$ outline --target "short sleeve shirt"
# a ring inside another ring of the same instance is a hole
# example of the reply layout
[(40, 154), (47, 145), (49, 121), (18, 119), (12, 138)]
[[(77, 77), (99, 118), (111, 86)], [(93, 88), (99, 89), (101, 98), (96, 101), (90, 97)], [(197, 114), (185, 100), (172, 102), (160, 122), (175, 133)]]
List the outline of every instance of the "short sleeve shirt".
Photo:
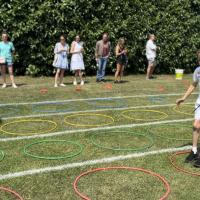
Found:
[(194, 72), (193, 77), (193, 81), (197, 83), (200, 83), (200, 65), (199, 68), (198, 66)]
[(156, 57), (156, 51), (157, 47), (155, 43), (151, 40), (148, 40), (146, 46), (146, 55), (147, 59), (157, 58)]
[(12, 61), (13, 57), (13, 51), (15, 51), (15, 50), (14, 46), (12, 42), (8, 42), (6, 43), (2, 41), (1, 43), (0, 41), (0, 57), (2, 57), (8, 61)]

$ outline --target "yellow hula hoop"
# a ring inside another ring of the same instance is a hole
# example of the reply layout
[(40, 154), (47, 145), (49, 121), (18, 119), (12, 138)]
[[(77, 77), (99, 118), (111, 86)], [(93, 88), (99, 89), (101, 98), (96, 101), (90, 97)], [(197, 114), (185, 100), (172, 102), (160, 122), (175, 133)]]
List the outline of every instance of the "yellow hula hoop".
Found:
[[(113, 124), (115, 121), (113, 117), (107, 115), (101, 114), (90, 114), (87, 113), (83, 114), (76, 114), (70, 115), (64, 118), (64, 122), (69, 125), (73, 126), (82, 127), (94, 127), (105, 126)], [(109, 119), (110, 121), (111, 119), (111, 121), (107, 123), (97, 124), (87, 124), (73, 123), (68, 121), (69, 118), (75, 117), (78, 116), (98, 116)]]
[[(157, 121), (165, 119), (169, 116), (168, 115), (167, 113), (155, 110), (143, 110), (139, 109), (141, 110), (127, 110), (123, 112), (122, 111), (122, 116), (125, 118), (132, 120), (141, 121)], [(154, 119), (144, 119), (133, 117), (127, 116), (129, 115), (125, 114), (129, 112), (148, 112), (161, 114), (162, 116), (158, 118)]]
[[(173, 107), (173, 111), (177, 112), (175, 113), (185, 114), (186, 115), (193, 116), (195, 114), (189, 113), (184, 112), (176, 109), (179, 107), (175, 106)], [(191, 106), (187, 105), (183, 105), (186, 107), (192, 107), (192, 104)]]
[[(0, 127), (0, 131), (4, 133), (5, 134), (12, 135), (16, 135), (23, 136), (30, 135), (43, 134), (48, 133), (56, 129), (58, 125), (56, 122), (49, 120), (36, 119), (32, 119), (30, 120), (21, 120), (10, 122), (5, 124)], [(48, 129), (48, 130), (36, 132), (23, 133), (19, 133), (7, 131), (5, 129), (6, 127), (12, 124), (23, 123), (25, 122), (46, 122), (53, 125), (53, 127)]]

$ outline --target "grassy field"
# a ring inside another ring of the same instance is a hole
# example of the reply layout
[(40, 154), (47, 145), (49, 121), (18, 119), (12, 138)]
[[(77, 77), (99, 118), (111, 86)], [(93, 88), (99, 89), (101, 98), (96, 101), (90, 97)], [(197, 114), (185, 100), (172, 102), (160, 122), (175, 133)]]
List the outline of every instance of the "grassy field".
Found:
[[(159, 174), (167, 180), (171, 188), (171, 192), (168, 198), (170, 200), (196, 200), (200, 199), (198, 188), (199, 177), (178, 172), (170, 163), (169, 156), (174, 152), (184, 149), (189, 149), (191, 144), (193, 111), (197, 93), (193, 94), (183, 107), (176, 108), (175, 101), (187, 88), (191, 80), (192, 75), (186, 75), (183, 80), (177, 81), (174, 76), (164, 75), (158, 76), (156, 80), (146, 81), (143, 75), (125, 76), (123, 84), (113, 84), (112, 77), (108, 77), (107, 83), (95, 83), (95, 77), (87, 77), (87, 84), (80, 89), (73, 86), (70, 77), (66, 77), (66, 87), (53, 88), (53, 78), (41, 78), (17, 77), (16, 81), (20, 87), (16, 89), (9, 87), (5, 89), (0, 89), (0, 113), (1, 117), (0, 140), (0, 150), (5, 153), (5, 157), (0, 163), (0, 186), (11, 188), (16, 191), (26, 200), (77, 200), (81, 198), (76, 195), (73, 188), (73, 181), (82, 173), (92, 169), (118, 166), (123, 167), (143, 168)], [(156, 178), (142, 172), (122, 170), (114, 170), (110, 171), (100, 171), (81, 178), (78, 184), (78, 189), (92, 200), (158, 200), (165, 192), (164, 185)], [(177, 164), (190, 172), (200, 173), (199, 169), (193, 168), (191, 164), (184, 164), (185, 155), (177, 156)], [(12, 195), (0, 190), (0, 200), (6, 200), (15, 199)]]

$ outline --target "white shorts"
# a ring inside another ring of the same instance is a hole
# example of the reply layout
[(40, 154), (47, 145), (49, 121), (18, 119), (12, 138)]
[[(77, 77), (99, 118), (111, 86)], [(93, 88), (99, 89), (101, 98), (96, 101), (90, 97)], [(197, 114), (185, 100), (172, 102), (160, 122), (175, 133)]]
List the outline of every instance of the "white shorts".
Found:
[[(200, 98), (198, 98), (195, 105), (195, 110), (196, 108), (195, 113), (195, 120), (200, 120)], [(198, 108), (197, 109), (197, 107), (198, 107)]]

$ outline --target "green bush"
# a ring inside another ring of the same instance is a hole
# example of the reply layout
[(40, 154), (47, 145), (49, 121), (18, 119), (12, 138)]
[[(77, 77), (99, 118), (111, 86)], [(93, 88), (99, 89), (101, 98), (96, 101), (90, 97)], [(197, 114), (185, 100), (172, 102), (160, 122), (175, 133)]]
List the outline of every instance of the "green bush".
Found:
[[(95, 73), (94, 49), (96, 41), (101, 38), (102, 33), (105, 31), (109, 32), (113, 48), (113, 52), (118, 38), (122, 36), (126, 38), (129, 51), (129, 64), (126, 71), (144, 73), (146, 67), (145, 48), (146, 39), (148, 33), (155, 33), (158, 39), (157, 42), (161, 49), (158, 58), (158, 72), (163, 72), (168, 73), (173, 72), (174, 68), (184, 68), (187, 72), (191, 72), (196, 64), (196, 52), (200, 45), (200, 0), (162, 0), (158, 1), (150, 0), (126, 0), (122, 1), (116, 0), (103, 0), (99, 1), (95, 0), (28, 0), (24, 1), (20, 0), (11, 0), (5, 1), (1, 0), (0, 14), (0, 26), (9, 32), (17, 50), (18, 55), (15, 62), (16, 73), (23, 74), (31, 69), (25, 70), (29, 66), (35, 66), (39, 70), (34, 69), (34, 73), (36, 72), (40, 75), (51, 75), (53, 71), (52, 63), (53, 59), (53, 48), (59, 37), (64, 32), (67, 36), (67, 40), (70, 45), (76, 33), (81, 35), (86, 44), (85, 60), (87, 73)], [(110, 60), (109, 71), (111, 72), (115, 66), (115, 58), (113, 53)]]

